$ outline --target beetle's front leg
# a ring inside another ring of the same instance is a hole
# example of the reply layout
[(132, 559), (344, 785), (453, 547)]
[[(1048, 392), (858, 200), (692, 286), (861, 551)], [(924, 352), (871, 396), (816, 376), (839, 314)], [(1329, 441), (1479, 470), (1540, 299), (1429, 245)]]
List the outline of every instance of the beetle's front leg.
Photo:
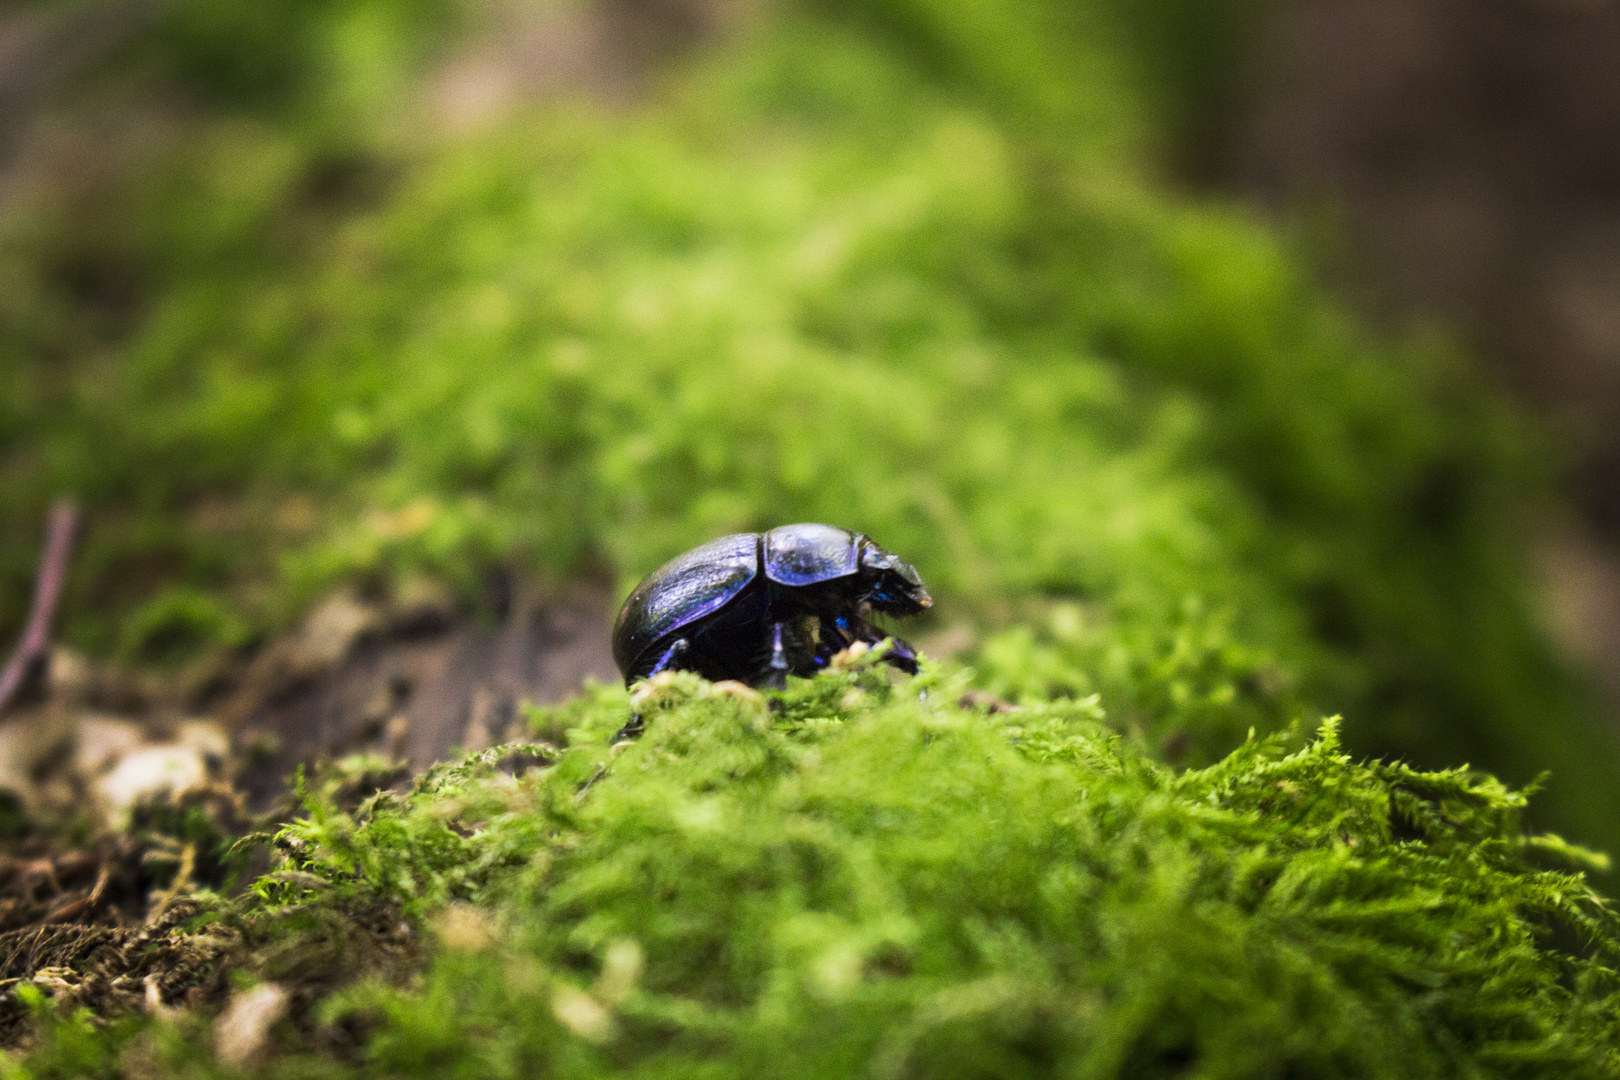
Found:
[(903, 639), (893, 634), (885, 632), (864, 619), (857, 618), (851, 621), (850, 631), (853, 638), (875, 647), (887, 639), (891, 644), (882, 657), (882, 660), (910, 675), (916, 675), (919, 669), (917, 655), (914, 649)]
[[(679, 638), (671, 644), (651, 670), (647, 674), (646, 678), (650, 678), (662, 671), (675, 669), (690, 647), (686, 638)], [(610, 745), (637, 738), (644, 732), (645, 724), (643, 716), (637, 711), (633, 710), (629, 719), (610, 741)]]
[(685, 655), (690, 646), (687, 638), (678, 638), (671, 645), (647, 674), (648, 679), (662, 671), (674, 669)]

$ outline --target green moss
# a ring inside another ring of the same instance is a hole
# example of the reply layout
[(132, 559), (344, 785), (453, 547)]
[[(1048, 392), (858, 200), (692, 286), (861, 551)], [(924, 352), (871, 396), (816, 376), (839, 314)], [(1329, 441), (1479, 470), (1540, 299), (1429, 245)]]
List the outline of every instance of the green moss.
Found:
[[(1376, 341), (1322, 297), (1283, 240), (1235, 211), (1166, 195), (1132, 163), (1152, 131), (1123, 22), (1107, 9), (1022, 3), (1027, 19), (976, 4), (895, 2), (850, 9), (835, 4), (767, 15), (668, 79), (646, 105), (626, 111), (547, 103), (473, 135), (408, 140), (402, 133), (422, 99), (399, 94), (426, 9), (365, 4), (284, 43), (310, 82), (291, 97), (256, 81), (197, 82), (210, 63), (157, 65), (216, 111), (132, 154), (113, 185), (61, 189), (15, 211), (6, 227), (0, 509), (7, 532), (27, 536), (53, 493), (78, 492), (90, 512), (65, 631), (81, 647), (163, 658), (274, 628), (335, 582), (431, 572), (474, 594), (484, 569), (498, 562), (552, 578), (610, 575), (622, 589), (668, 556), (722, 532), (815, 518), (867, 530), (920, 566), (948, 617), (988, 628), (980, 678), (1010, 696), (1101, 693), (1114, 722), (1191, 761), (1211, 761), (1253, 728), (1275, 731), (1296, 716), (1344, 711), (1351, 746), (1437, 766), (1472, 760), (1521, 783), (1551, 767), (1545, 819), (1590, 840), (1620, 834), (1613, 742), (1547, 655), (1525, 610), (1522, 509), (1537, 497), (1528, 437), (1437, 343)], [(15, 543), (3, 549), (4, 611), (21, 614), (33, 553)], [(224, 9), (191, 5), (177, 19), (225, 18)], [(192, 57), (183, 25), (160, 40)]]
[[(1591, 858), (1553, 839), (1525, 841), (1517, 829), (1524, 798), (1483, 776), (1354, 762), (1340, 750), (1333, 724), (1292, 754), (1274, 740), (1253, 740), (1210, 768), (1174, 772), (1108, 731), (1094, 702), (1065, 702), (988, 715), (954, 706), (966, 677), (933, 669), (896, 685), (880, 666), (860, 663), (794, 686), (774, 705), (681, 675), (645, 692), (646, 737), (613, 753), (604, 743), (628, 709), (617, 688), (533, 716), (537, 732), (569, 734), (568, 748), (539, 747), (548, 765), (513, 774), (499, 767), (517, 748), (501, 748), (431, 772), (409, 792), (377, 795), (352, 814), (317, 796), (280, 841), (290, 860), (242, 905), (248, 922), (325, 911), (392, 909), (432, 942), (419, 977), (358, 983), (312, 1003), (278, 1033), (279, 1055), (259, 1055), (266, 1076), (769, 1075), (1474, 1077), (1611, 1075), (1620, 1061), (1614, 973), (1620, 926), (1573, 869)], [(47, 1076), (72, 1046), (89, 1039), (103, 1063), (138, 1052), (148, 1069), (204, 1070), (207, 1026), (192, 1018), (133, 1042), (58, 1025), (22, 1075)]]
[[(1145, 34), (1163, 58), (1201, 45), (1112, 5), (891, 0), (773, 10), (675, 71), (636, 107), (539, 103), (478, 132), (419, 136), (412, 64), (440, 8), (382, 1), (330, 6), (281, 35), (301, 1), (250, 11), (194, 0), (178, 4), (103, 77), (187, 96), (189, 110), (94, 174), (11, 202), (0, 231), (0, 527), (26, 537), (56, 492), (77, 492), (88, 515), (64, 631), (79, 646), (159, 665), (271, 631), (335, 583), (428, 573), (474, 593), (488, 567), (629, 585), (667, 556), (722, 532), (818, 518), (866, 530), (919, 566), (947, 619), (974, 628), (970, 664), (897, 685), (861, 664), (791, 688), (774, 707), (681, 676), (650, 691), (648, 735), (615, 755), (605, 744), (629, 709), (616, 687), (534, 715), (543, 766), (512, 777), (506, 749), (435, 770), (408, 792), (350, 800), (381, 763), (363, 762), (319, 785), (282, 839), (283, 862), (240, 900), (195, 900), (212, 930), (187, 970), (205, 1004), (175, 1019), (108, 1022), (22, 990), (44, 1033), (16, 1075), (215, 1075), (207, 1024), (225, 978), (277, 980), (296, 994), (266, 1071), (282, 1075), (782, 1074), (1174, 1076), (1607, 1076), (1616, 1072), (1615, 923), (1580, 875), (1604, 860), (1521, 828), (1525, 813), (1602, 846), (1620, 833), (1614, 748), (1524, 612), (1523, 511), (1541, 497), (1529, 436), (1439, 342), (1375, 339), (1324, 298), (1285, 239), (1236, 210), (1165, 192), (1139, 160), (1160, 135), (1150, 71), (1123, 43)], [(35, 553), (0, 544), (0, 613), (20, 620)], [(1518, 782), (1554, 770), (1536, 805), (1480, 772), (1418, 772), (1396, 758), (1447, 768), (1471, 760)], [(152, 822), (205, 846), (222, 874), (226, 838), (184, 815)], [(958, 705), (971, 685), (1023, 706), (986, 715)], [(1332, 725), (1310, 741), (1293, 722), (1343, 710), (1347, 755)], [(130, 967), (107, 1000), (139, 999), (143, 968)], [(1193, 57), (1182, 87), (1214, 77)]]

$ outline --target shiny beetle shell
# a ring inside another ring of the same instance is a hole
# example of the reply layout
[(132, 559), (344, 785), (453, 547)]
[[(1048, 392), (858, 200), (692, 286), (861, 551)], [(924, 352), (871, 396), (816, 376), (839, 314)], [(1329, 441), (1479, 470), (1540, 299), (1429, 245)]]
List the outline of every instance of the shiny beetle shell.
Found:
[[(832, 656), (860, 640), (873, 645), (889, 636), (866, 621), (870, 610), (896, 615), (915, 615), (933, 604), (914, 568), (861, 534), (827, 525), (809, 523), (779, 527), (762, 534), (737, 534), (719, 538), (678, 556), (645, 578), (626, 600), (614, 623), (613, 655), (628, 684), (664, 669), (693, 670), (713, 680), (732, 679), (753, 684), (781, 684), (787, 674), (809, 675), (825, 666)], [(915, 651), (897, 638), (885, 659), (903, 670), (916, 671)]]

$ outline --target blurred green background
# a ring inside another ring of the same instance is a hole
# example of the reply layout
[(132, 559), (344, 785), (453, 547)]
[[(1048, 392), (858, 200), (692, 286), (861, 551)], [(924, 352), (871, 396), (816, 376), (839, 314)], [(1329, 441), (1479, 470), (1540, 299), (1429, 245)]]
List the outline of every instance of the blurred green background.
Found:
[(1351, 749), (1437, 767), (1469, 762), (1521, 784), (1550, 769), (1535, 822), (1610, 851), (1620, 846), (1620, 756), (1603, 696), (1551, 643), (1536, 616), (1531, 552), (1565, 505), (1558, 480), (1575, 444), (1495, 388), (1461, 333), (1358, 314), (1327, 279), (1339, 251), (1331, 214), (1279, 220), (1218, 189), (1223, 140), (1255, 80), (1260, 29), (1276, 8), (1258, 1), (1004, 0), (475, 2), (471, 0), (89, 0), (8, 9), (0, 116), (0, 631), (22, 625), (45, 507), (66, 492), (86, 510), (61, 635), (78, 650), (168, 672), (220, 650), (251, 650), (334, 586), (383, 590), (413, 574), (446, 581), (477, 618), (488, 573), (501, 568), (552, 585), (586, 581), (619, 595), (665, 558), (721, 533), (817, 519), (865, 531), (916, 564), (940, 602), (921, 639), (947, 642), (985, 688), (1010, 699), (1098, 695), (1111, 722), (1177, 763), (1207, 762), (1258, 730), (1342, 712)]

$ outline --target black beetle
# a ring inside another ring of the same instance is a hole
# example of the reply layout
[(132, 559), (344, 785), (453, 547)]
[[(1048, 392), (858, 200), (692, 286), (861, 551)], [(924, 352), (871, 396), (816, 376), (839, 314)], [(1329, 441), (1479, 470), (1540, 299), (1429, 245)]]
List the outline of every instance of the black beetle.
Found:
[[(863, 535), (823, 524), (796, 524), (757, 533), (728, 535), (686, 552), (647, 576), (623, 603), (614, 627), (612, 653), (628, 685), (663, 670), (690, 670), (714, 681), (731, 680), (782, 687), (788, 674), (808, 676), (825, 667), (832, 657), (856, 642), (877, 643), (889, 636), (866, 621), (870, 611), (911, 616), (933, 605), (914, 568)], [(910, 674), (918, 671), (915, 651), (897, 638), (883, 659)]]

